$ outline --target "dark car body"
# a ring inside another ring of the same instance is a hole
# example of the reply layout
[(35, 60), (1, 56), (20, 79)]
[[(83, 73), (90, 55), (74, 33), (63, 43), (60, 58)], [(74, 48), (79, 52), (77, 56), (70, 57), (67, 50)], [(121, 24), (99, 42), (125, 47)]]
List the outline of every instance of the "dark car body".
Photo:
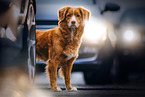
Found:
[[(118, 40), (116, 46), (116, 52), (117, 58), (119, 65), (119, 80), (124, 79), (124, 81), (128, 81), (130, 79), (128, 78), (131, 73), (141, 73), (143, 76), (145, 73), (144, 71), (145, 67), (145, 59), (144, 61), (145, 55), (145, 42), (144, 38), (145, 32), (144, 26), (145, 28), (145, 18), (144, 20), (145, 12), (145, 8), (135, 8), (137, 9), (132, 9), (126, 10), (122, 16), (120, 24), (120, 27), (118, 29), (119, 32), (117, 34)], [(128, 34), (130, 35), (126, 37), (121, 35), (123, 34), (125, 35)], [(123, 37), (126, 39), (122, 39)], [(121, 44), (122, 46), (119, 45)], [(125, 42), (123, 41), (125, 40)]]
[[(116, 34), (115, 57), (115, 63), (113, 67), (114, 69), (114, 80), (118, 83), (132, 83), (130, 82), (137, 83), (144, 83), (145, 77), (145, 70), (144, 72), (145, 66), (145, 59), (144, 61), (145, 55), (145, 43), (144, 45), (145, 21), (144, 17), (145, 15), (145, 5), (144, 0), (141, 0), (139, 3), (138, 0), (134, 0), (118, 1), (110, 0), (110, 2), (112, 2), (120, 7), (120, 10), (116, 12), (114, 12), (109, 9), (104, 13), (103, 14), (102, 16), (112, 24), (112, 28), (114, 29), (114, 33)], [(107, 5), (108, 1), (104, 0), (97, 6)], [(131, 2), (133, 3), (128, 3)]]
[[(0, 69), (2, 70), (8, 68), (17, 68), (29, 74), (29, 77), (32, 78), (32, 74), (34, 77), (35, 65), (35, 23), (36, 5), (36, 4), (35, 0), (0, 0)], [(33, 75), (32, 73), (33, 71)]]

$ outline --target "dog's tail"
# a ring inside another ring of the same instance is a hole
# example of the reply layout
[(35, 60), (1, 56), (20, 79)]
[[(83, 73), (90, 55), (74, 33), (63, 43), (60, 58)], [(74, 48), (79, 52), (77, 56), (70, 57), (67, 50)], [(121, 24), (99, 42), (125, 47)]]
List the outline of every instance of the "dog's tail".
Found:
[(58, 71), (58, 73), (60, 78), (64, 78), (64, 77), (61, 67)]

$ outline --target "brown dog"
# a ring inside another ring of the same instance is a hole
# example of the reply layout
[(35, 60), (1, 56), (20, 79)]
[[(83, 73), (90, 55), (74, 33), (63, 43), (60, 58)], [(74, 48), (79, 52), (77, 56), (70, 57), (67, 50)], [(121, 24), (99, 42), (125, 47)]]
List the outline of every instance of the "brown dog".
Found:
[(81, 7), (75, 8), (69, 7), (65, 7), (61, 9), (60, 9), (58, 13), (59, 19), (58, 27), (50, 30), (44, 31), (36, 31), (36, 47), (37, 59), (40, 59), (46, 62), (47, 62), (46, 73), (49, 75), (50, 83), (52, 90), (57, 91), (61, 91), (61, 89), (57, 87), (57, 71), (58, 67), (60, 67), (62, 71), (62, 75), (64, 76), (66, 87), (69, 91), (77, 91), (77, 89), (76, 88), (71, 86), (70, 80), (71, 76), (71, 72), (74, 60), (77, 58), (79, 49), (81, 43), (81, 39), (82, 37), (85, 24), (85, 21), (89, 19), (90, 12), (85, 9)]

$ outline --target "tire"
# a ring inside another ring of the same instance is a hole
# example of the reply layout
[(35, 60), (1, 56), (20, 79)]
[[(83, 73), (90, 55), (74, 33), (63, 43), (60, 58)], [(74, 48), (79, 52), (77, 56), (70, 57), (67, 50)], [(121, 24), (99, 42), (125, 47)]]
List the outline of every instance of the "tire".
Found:
[(35, 75), (36, 59), (36, 50), (35, 41), (36, 43), (35, 38), (36, 38), (35, 33), (35, 17), (34, 8), (32, 3), (30, 3), (28, 7), (28, 11), (26, 20), (26, 24), (28, 28), (28, 32), (27, 43), (27, 54), (28, 52), (27, 61), (28, 69), (29, 79), (32, 81), (34, 81)]
[(117, 84), (125, 84), (129, 82), (128, 77), (128, 73), (129, 75), (128, 70), (128, 66), (127, 68), (128, 64), (125, 62), (127, 61), (121, 60), (123, 58), (118, 58), (117, 60), (116, 69), (116, 73), (115, 80)]

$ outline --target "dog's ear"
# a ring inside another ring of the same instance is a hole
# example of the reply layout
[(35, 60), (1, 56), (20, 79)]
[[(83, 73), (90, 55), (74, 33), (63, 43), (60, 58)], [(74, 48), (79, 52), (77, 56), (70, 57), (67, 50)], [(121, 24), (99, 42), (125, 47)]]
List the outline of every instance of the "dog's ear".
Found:
[(90, 11), (82, 7), (78, 7), (78, 8), (80, 11), (83, 17), (82, 16), (83, 20), (87, 20), (88, 22), (90, 15)]
[(60, 22), (64, 20), (66, 16), (66, 14), (69, 8), (70, 9), (72, 7), (67, 7), (69, 6), (65, 7), (59, 10), (58, 13), (58, 19)]

